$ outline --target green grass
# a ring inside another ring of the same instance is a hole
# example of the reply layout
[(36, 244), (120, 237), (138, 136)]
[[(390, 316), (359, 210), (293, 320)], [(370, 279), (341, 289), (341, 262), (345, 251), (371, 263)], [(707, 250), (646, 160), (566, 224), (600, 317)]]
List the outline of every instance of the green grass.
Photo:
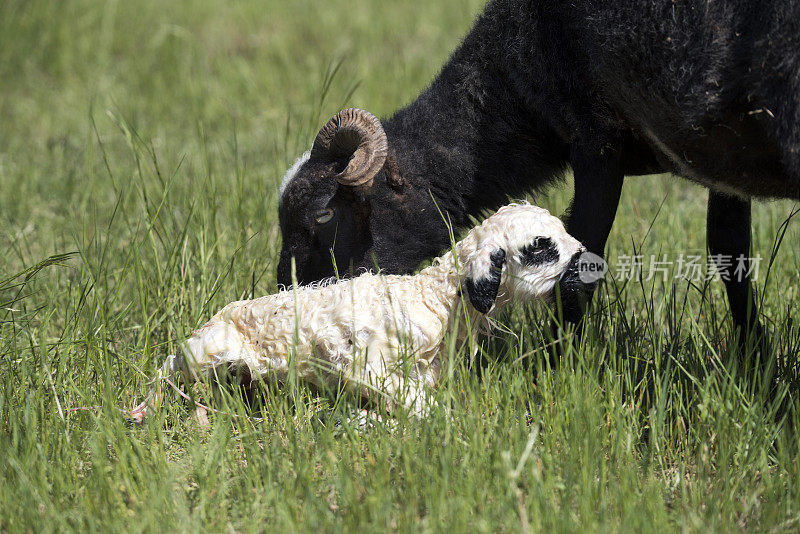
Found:
[[(129, 429), (118, 411), (146, 393), (148, 378), (191, 330), (230, 300), (273, 292), (279, 238), (275, 195), (282, 174), (327, 117), (348, 104), (385, 115), (412, 99), (432, 78), (482, 6), (479, 0), (391, 3), (364, 0), (199, 2), (6, 0), (0, 4), (0, 356), (0, 531), (309, 530), (539, 531), (796, 530), (800, 524), (796, 353), (800, 347), (796, 308), (800, 283), (797, 223), (790, 224), (767, 280), (764, 260), (758, 286), (781, 377), (777, 401), (750, 366), (737, 367), (731, 341), (731, 325), (721, 283), (691, 286), (684, 281), (610, 281), (597, 294), (584, 344), (565, 355), (557, 372), (548, 371), (542, 351), (547, 311), (538, 305), (502, 317), (510, 331), (483, 343), (489, 366), (483, 370), (462, 365), (437, 394), (453, 408), (422, 421), (400, 418), (396, 429), (364, 432), (315, 424), (313, 413), (334, 403), (295, 386), (261, 392), (255, 419), (215, 415), (207, 432), (188, 422), (188, 404), (171, 394), (163, 411), (142, 428)], [(667, 176), (627, 180), (608, 255), (703, 253), (705, 191)], [(754, 251), (769, 259), (791, 203), (758, 203), (754, 213)], [(557, 214), (568, 205), (569, 186), (535, 200)], [(241, 399), (228, 394), (218, 406), (239, 414), (247, 411)], [(102, 405), (98, 412), (66, 412), (81, 405)], [(525, 422), (525, 405), (530, 404), (533, 422)]]

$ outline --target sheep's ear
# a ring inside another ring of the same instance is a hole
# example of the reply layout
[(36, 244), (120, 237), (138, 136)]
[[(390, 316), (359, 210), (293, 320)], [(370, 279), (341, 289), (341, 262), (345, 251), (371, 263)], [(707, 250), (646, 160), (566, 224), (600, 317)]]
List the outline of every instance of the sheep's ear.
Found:
[(488, 258), (476, 258), (473, 263), (470, 275), (465, 278), (464, 287), (471, 303), (476, 310), (485, 314), (490, 310), (497, 296), (501, 280), (502, 269), (506, 258), (506, 252), (500, 247), (491, 252), (487, 252)]

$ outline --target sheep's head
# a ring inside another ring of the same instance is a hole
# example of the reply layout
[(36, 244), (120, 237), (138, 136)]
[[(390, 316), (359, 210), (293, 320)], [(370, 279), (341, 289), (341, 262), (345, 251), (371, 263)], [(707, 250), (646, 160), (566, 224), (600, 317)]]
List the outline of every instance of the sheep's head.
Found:
[(585, 296), (593, 291), (596, 284), (586, 277), (579, 276), (581, 257), (587, 250), (566, 231), (560, 219), (553, 216), (545, 209), (527, 204), (512, 204), (501, 209), (467, 234), (460, 252), (465, 272), (464, 286), (473, 306), (482, 313), (489, 311), (496, 299), (502, 303), (512, 299), (522, 301), (538, 297), (552, 302), (558, 290), (563, 304), (566, 298), (580, 306)]
[(310, 151), (303, 155), (286, 174), (281, 190), (279, 213), (283, 242), (278, 269), (278, 284), (291, 285), (291, 263), (294, 258), (298, 283), (303, 284), (334, 276), (334, 262), (340, 275), (377, 266), (391, 273), (411, 272), (423, 260), (436, 255), (449, 242), (447, 229), (440, 217), (427, 189), (413, 187), (400, 176), (397, 162), (380, 121), (370, 113), (357, 109), (347, 109), (334, 116), (319, 132)]

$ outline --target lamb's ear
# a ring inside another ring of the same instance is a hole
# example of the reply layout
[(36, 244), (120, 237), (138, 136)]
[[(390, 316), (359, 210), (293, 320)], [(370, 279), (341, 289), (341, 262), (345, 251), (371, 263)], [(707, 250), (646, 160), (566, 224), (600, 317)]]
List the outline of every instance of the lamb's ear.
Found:
[(506, 252), (501, 248), (497, 248), (492, 251), (487, 250), (484, 257), (479, 256), (472, 262), (471, 271), (464, 281), (464, 287), (471, 303), (476, 310), (485, 314), (490, 310), (497, 296), (501, 280), (502, 269), (505, 262)]

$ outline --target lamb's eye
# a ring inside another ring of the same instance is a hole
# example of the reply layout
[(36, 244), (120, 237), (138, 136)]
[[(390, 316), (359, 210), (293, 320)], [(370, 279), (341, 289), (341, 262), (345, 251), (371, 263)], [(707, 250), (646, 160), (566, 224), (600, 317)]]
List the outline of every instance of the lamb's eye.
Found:
[(522, 263), (529, 266), (535, 266), (547, 263), (553, 263), (559, 260), (559, 255), (556, 245), (551, 238), (539, 236), (521, 250), (519, 260)]
[(333, 217), (335, 213), (333, 209), (325, 208), (315, 212), (314, 217), (315, 221), (319, 224), (325, 224), (329, 222)]

